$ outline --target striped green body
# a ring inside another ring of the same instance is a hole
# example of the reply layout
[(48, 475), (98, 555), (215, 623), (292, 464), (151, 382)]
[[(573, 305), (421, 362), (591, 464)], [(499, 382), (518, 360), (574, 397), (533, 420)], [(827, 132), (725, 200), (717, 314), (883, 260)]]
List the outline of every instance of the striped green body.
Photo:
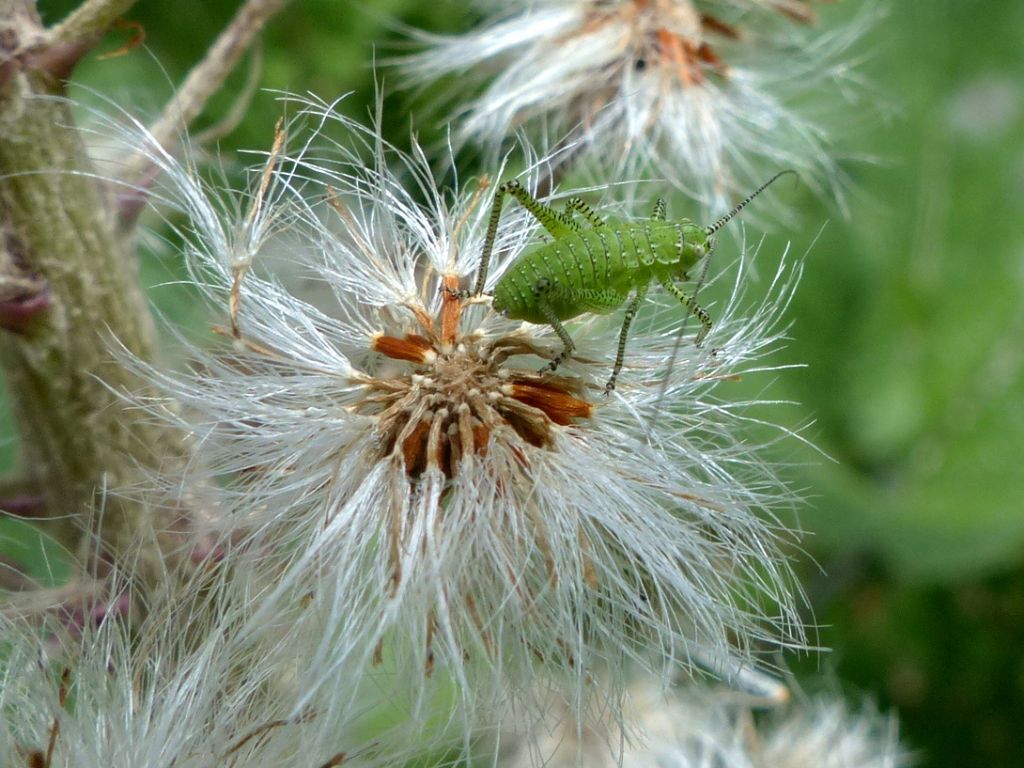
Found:
[(632, 290), (645, 287), (653, 280), (687, 280), (691, 270), (707, 252), (709, 244), (705, 228), (686, 221), (669, 222), (651, 219), (639, 221), (608, 221), (599, 226), (565, 232), (552, 241), (531, 247), (510, 265), (494, 287), (493, 308), (509, 317), (535, 323), (549, 322), (538, 301), (538, 285), (545, 285), (544, 301), (561, 321), (586, 313), (609, 313), (624, 303)]

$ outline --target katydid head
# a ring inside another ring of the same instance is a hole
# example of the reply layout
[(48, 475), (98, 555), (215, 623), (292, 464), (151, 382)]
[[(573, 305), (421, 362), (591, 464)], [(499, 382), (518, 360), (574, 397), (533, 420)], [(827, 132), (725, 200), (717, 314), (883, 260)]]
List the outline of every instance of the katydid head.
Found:
[(673, 265), (672, 271), (679, 277), (685, 279), (690, 270), (710, 253), (713, 247), (713, 238), (708, 235), (705, 227), (695, 224), (688, 220), (670, 223), (674, 239), (671, 250), (671, 258), (666, 257), (666, 262)]
[(706, 233), (709, 238), (743, 210), (750, 202), (780, 177), (787, 174), (797, 175), (794, 170), (788, 169), (779, 172), (772, 177), (744, 199), (731, 210), (714, 223), (706, 228)]
[(688, 242), (693, 263), (699, 262), (703, 258), (712, 253), (715, 245), (715, 238), (707, 233), (705, 228), (694, 226), (688, 236)]

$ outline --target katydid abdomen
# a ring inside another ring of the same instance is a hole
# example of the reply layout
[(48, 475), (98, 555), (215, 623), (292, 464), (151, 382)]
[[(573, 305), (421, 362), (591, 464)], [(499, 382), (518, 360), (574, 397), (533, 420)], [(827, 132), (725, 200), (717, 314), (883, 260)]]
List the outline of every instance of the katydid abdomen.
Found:
[(703, 249), (686, 240), (686, 224), (652, 221), (638, 222), (609, 222), (602, 226), (565, 234), (550, 242), (534, 246), (518, 257), (507, 269), (494, 288), (493, 308), (511, 318), (536, 323), (549, 322), (541, 304), (546, 304), (561, 321), (586, 313), (606, 314), (613, 311), (625, 302), (632, 290), (647, 286), (654, 278), (685, 279), (688, 272), (703, 254)]

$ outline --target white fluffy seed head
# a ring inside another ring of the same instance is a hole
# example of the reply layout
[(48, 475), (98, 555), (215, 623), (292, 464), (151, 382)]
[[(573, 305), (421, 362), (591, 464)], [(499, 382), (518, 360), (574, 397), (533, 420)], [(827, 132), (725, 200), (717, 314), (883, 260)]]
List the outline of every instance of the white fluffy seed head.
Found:
[(691, 684), (668, 688), (660, 681), (640, 677), (629, 685), (624, 723), (597, 716), (582, 723), (564, 702), (552, 699), (544, 720), (521, 730), (508, 723), (501, 743), (503, 768), (529, 768), (540, 764), (553, 768), (584, 766), (591, 768), (661, 768), (666, 765), (681, 768), (898, 768), (912, 764), (909, 753), (899, 745), (896, 718), (883, 716), (867, 704), (857, 712), (838, 697), (826, 696), (796, 701), (791, 706), (757, 716), (733, 701), (729, 691), (713, 691)]
[(782, 768), (898, 768), (911, 765), (915, 762), (912, 754), (899, 743), (896, 717), (879, 714), (869, 703), (856, 712), (838, 698), (822, 696), (802, 703), (786, 716), (778, 718), (766, 732), (757, 752), (760, 765)]
[(826, 119), (843, 102), (863, 90), (855, 74), (850, 50), (871, 20), (865, 15), (831, 31), (817, 28), (811, 3), (800, 0), (739, 0), (710, 4), (695, 0), (546, 0), (500, 4), (480, 28), (458, 36), (419, 35), (426, 49), (399, 62), (408, 80), (420, 86), (451, 75), (458, 85), (452, 122), (459, 127), (459, 139), (497, 146), (520, 126), (552, 136), (572, 135), (580, 141), (582, 150), (562, 155), (567, 160), (598, 165), (598, 176), (621, 178), (652, 172), (705, 205), (711, 215), (722, 211), (776, 170), (792, 168), (815, 190), (828, 190), (841, 200), (842, 183), (829, 151), (840, 122)]
[[(8, 608), (0, 618), (3, 648), (0, 660), (0, 763), (4, 766), (47, 766), (51, 768), (136, 768), (140, 766), (173, 766), (181, 768), (341, 764), (328, 762), (344, 752), (347, 766), (395, 765), (420, 748), (395, 745), (387, 759), (380, 759), (375, 744), (357, 741), (353, 710), (296, 708), (296, 700), (265, 665), (256, 662), (233, 628), (241, 616), (227, 603), (218, 614), (204, 610), (193, 595), (180, 594), (180, 601), (167, 594), (147, 603), (145, 616), (108, 617), (100, 623), (90, 623), (71, 633), (56, 615), (43, 622), (21, 619)], [(283, 655), (284, 648), (263, 648)]]
[[(366, 677), (393, 689), (413, 722), (438, 708), (429, 698), (436, 686), (451, 692), (465, 719), (533, 701), (539, 684), (571, 689), (580, 708), (595, 690), (617, 709), (628, 665), (661, 672), (691, 666), (695, 655), (743, 667), (762, 645), (800, 647), (804, 641), (799, 599), (771, 510), (791, 497), (748, 443), (743, 403), (731, 402), (727, 384), (774, 344), (798, 271), (781, 268), (770, 299), (741, 317), (742, 273), (702, 350), (688, 345), (672, 364), (682, 309), (631, 338), (618, 390), (607, 401), (598, 396), (616, 346), (618, 323), (590, 316), (570, 326), (581, 355), (557, 376), (537, 374), (541, 360), (559, 347), (549, 328), (513, 324), (456, 296), (477, 268), (494, 186), (439, 190), (423, 152), (401, 153), (320, 101), (297, 99), (302, 107), (269, 176), (262, 218), (289, 222), (286, 232), (264, 237), (244, 231), (252, 195), (224, 200), (186, 168), (167, 165), (165, 196), (181, 195), (190, 217), (180, 228), (192, 266), (211, 305), (225, 318), (235, 278), (229, 232), (260, 246), (239, 287), (240, 348), (194, 349), (192, 370), (169, 373), (137, 364), (177, 405), (139, 403), (159, 418), (172, 418), (191, 435), (198, 457), (189, 475), (154, 479), (170, 492), (207, 498), (206, 510), (231, 543), (225, 556), (233, 574), (222, 589), (250, 609), (233, 631), (252, 647), (274, 649), (252, 657), (296, 691), (296, 706), (323, 709), (358, 699)], [(282, 236), (299, 266), (331, 290), (329, 306), (316, 308), (259, 267)], [(522, 213), (508, 212), (499, 227), (494, 275), (526, 248), (535, 230)], [(295, 141), (302, 121), (315, 123), (314, 137)], [(528, 168), (544, 166), (526, 147)]]

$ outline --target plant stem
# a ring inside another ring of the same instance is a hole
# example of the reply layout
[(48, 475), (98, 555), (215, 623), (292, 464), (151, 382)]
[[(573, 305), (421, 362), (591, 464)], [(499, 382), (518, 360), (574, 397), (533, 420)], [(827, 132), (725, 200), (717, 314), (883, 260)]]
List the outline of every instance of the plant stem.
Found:
[[(141, 391), (145, 386), (132, 372), (113, 362), (110, 350), (113, 338), (140, 359), (152, 359), (153, 325), (128, 242), (116, 233), (112, 202), (93, 176), (94, 171), (67, 102), (61, 98), (64, 83), (40, 62), (51, 61), (36, 48), (49, 38), (29, 0), (0, 0), (0, 195), (0, 260), (1, 282), (31, 281), (47, 292), (35, 315), (16, 332), (0, 333), (0, 358), (21, 441), (24, 470), (42, 491), (52, 533), (73, 552), (90, 554), (85, 567), (96, 567), (99, 552), (115, 555), (164, 527), (141, 503), (121, 496), (99, 497), (106, 487), (130, 487), (139, 477), (141, 468), (180, 454), (179, 438), (165, 428), (138, 419), (123, 406), (114, 391)], [(127, 3), (87, 3), (94, 11)], [(96, 33), (96, 16), (86, 27)]]

